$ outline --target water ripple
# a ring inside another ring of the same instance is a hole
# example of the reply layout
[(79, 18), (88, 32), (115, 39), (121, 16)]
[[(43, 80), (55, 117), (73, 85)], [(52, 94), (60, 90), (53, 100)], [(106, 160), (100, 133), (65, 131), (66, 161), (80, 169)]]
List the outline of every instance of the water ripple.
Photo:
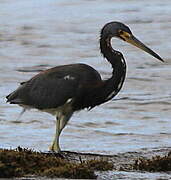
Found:
[(50, 65), (46, 64), (40, 64), (42, 65), (38, 65), (30, 67), (25, 67), (17, 69), (16, 70), (16, 71), (21, 72), (39, 72), (46, 69), (50, 67)]
[(1, 145), (15, 146), (18, 145), (34, 148), (47, 149), (55, 130), (55, 120), (44, 113), (35, 112), (37, 113), (30, 112), (19, 121), (15, 121), (15, 117), (19, 114), (17, 106), (13, 105), (5, 104), (5, 96), (14, 90), (18, 85), (17, 83), (30, 79), (31, 76), (47, 68), (53, 67), (60, 64), (80, 63), (85, 63), (91, 65), (101, 73), (104, 78), (111, 76), (112, 71), (109, 64), (100, 56), (99, 49), (99, 32), (101, 27), (106, 23), (110, 21), (122, 21), (128, 25), (136, 36), (164, 58), (166, 62), (162, 63), (153, 59), (154, 58), (129, 45), (116, 39), (113, 39), (113, 48), (119, 49), (124, 55), (127, 60), (128, 69), (127, 77), (120, 93), (111, 101), (95, 108), (89, 112), (83, 111), (74, 116), (68, 124), (61, 136), (61, 145), (66, 149), (77, 151), (105, 152), (109, 153), (125, 151), (134, 151), (142, 147), (146, 148), (167, 146), (171, 146), (170, 135), (171, 120), (170, 122), (171, 113), (170, 109), (171, 101), (170, 83), (171, 77), (170, 43), (171, 41), (170, 31), (171, 25), (170, 21), (171, 13), (170, 9), (171, 5), (171, 1), (167, 0), (161, 2), (161, 0), (150, 1), (146, 0), (142, 1), (126, 1), (101, 0), (101, 7), (98, 0), (71, 1), (67, 0), (52, 1), (30, 0), (14, 1), (6, 0), (0, 3), (1, 30), (0, 35), (0, 60), (1, 64), (0, 71), (0, 91), (1, 103), (0, 114)]

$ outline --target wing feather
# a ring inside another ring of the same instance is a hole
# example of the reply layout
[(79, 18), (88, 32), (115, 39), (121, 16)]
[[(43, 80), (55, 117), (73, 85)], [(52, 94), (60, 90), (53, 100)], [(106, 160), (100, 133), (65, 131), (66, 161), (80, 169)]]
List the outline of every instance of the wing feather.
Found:
[[(59, 106), (63, 105), (68, 99), (72, 98), (77, 97), (78, 92), (80, 85), (80, 84), (84, 84), (85, 82), (89, 82), (89, 83), (97, 81), (101, 81), (101, 78), (97, 71), (95, 70), (91, 67), (87, 65), (83, 64), (74, 64), (70, 65), (60, 66), (43, 71), (32, 78), (30, 80), (20, 84), (19, 88), (7, 96), (7, 101), (14, 104), (25, 105), (35, 108), (40, 109), (56, 108)], [(79, 92), (80, 95), (83, 92)]]

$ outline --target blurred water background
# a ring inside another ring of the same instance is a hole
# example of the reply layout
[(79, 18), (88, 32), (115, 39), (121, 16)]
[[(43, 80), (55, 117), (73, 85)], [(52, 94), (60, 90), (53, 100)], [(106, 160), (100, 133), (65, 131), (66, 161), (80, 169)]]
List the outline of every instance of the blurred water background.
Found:
[(101, 56), (99, 52), (99, 34), (100, 30), (105, 23), (112, 21), (120, 21), (126, 23), (137, 37), (159, 54), (165, 60), (164, 64), (145, 53), (127, 44), (116, 39), (112, 41), (114, 48), (121, 51), (124, 55), (128, 66), (127, 76), (124, 86), (119, 94), (115, 99), (88, 112), (86, 110), (77, 113), (73, 116), (68, 125), (63, 132), (61, 138), (61, 146), (63, 150), (111, 154), (115, 154), (120, 152), (137, 151), (143, 148), (152, 148), (167, 147), (171, 146), (171, 49), (171, 0), (146, 0), (142, 1), (132, 0), (76, 0), (60, 0), (56, 1), (46, 0), (1, 0), (0, 3), (0, 148), (14, 148), (18, 146), (33, 148), (37, 150), (47, 151), (55, 132), (55, 118), (51, 115), (33, 110), (27, 112), (21, 117), (20, 121), (16, 121), (21, 109), (19, 106), (6, 104), (5, 96), (15, 89), (21, 82), (29, 79), (41, 70), (52, 67), (64, 64), (77, 63), (85, 63), (90, 65), (99, 71), (104, 79), (110, 77), (112, 71), (110, 65)]

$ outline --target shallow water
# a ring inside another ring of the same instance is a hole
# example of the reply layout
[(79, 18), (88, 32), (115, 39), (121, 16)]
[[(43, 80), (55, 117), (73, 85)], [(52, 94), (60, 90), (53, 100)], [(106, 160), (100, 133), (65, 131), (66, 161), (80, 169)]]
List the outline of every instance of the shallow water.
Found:
[(0, 104), (0, 146), (5, 148), (21, 146), (32, 148), (45, 151), (49, 146), (55, 131), (55, 118), (48, 114), (35, 111), (27, 112), (17, 121), (21, 108), (15, 105), (6, 104), (5, 100), (5, 96), (16, 88), (19, 82), (27, 80), (41, 70), (62, 64), (66, 64), (82, 62), (90, 65), (97, 69), (106, 80), (111, 74), (111, 69), (109, 64), (100, 56), (98, 40), (100, 28), (106, 23), (110, 21), (121, 21), (129, 25), (133, 32), (137, 37), (162, 56), (166, 63), (162, 63), (145, 53), (129, 45), (114, 39), (113, 42), (113, 47), (122, 51), (127, 61), (128, 68), (126, 80), (124, 86), (118, 96), (112, 101), (98, 107), (89, 112), (83, 111), (75, 114), (63, 132), (61, 139), (61, 147), (66, 150), (88, 152), (114, 154), (120, 152), (137, 151), (141, 148), (166, 147), (171, 146), (171, 82), (171, 60), (170, 56), (171, 48), (171, 38), (170, 33), (171, 25), (170, 21), (171, 13), (171, 0), (159, 1), (161, 0), (143, 1), (129, 0), (122, 1), (118, 0), (114, 1), (110, 0), (82, 0), (76, 1), (60, 0), (56, 1), (44, 0), (31, 1), (21, 0), (15, 1), (4, 0), (0, 2), (0, 60), (1, 64), (0, 69)]

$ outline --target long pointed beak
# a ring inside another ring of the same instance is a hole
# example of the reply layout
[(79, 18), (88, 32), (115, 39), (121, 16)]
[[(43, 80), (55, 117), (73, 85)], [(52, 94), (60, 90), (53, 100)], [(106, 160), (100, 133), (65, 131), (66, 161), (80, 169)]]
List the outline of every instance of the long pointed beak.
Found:
[(139, 48), (148, 53), (159, 60), (163, 62), (165, 61), (157, 54), (152, 50), (145, 45), (135, 37), (132, 35), (131, 34), (128, 38), (124, 38), (125, 41)]

